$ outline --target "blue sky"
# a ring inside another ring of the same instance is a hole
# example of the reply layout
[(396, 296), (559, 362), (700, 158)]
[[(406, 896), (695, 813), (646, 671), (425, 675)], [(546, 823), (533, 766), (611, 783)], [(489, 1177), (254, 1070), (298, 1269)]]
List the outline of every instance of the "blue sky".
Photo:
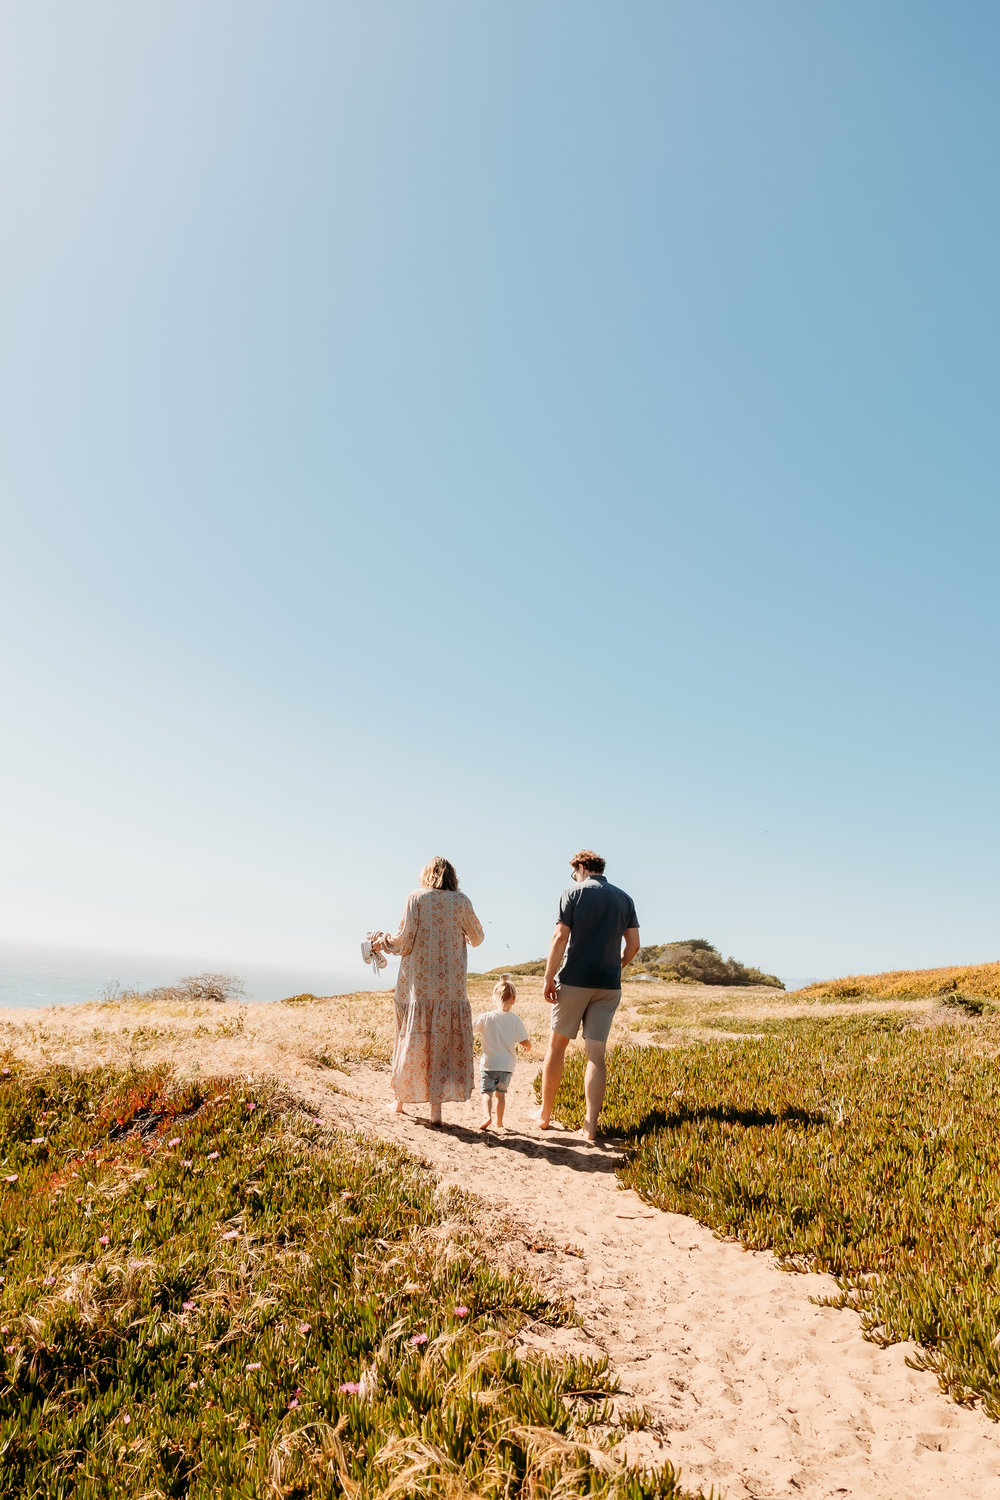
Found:
[(572, 850), (594, 845), (636, 900), (646, 941), (697, 935), (779, 974), (821, 974), (996, 958), (997, 532), (1000, 212), (995, 195), (1000, 15), (987, 4), (543, 4), (97, 3), (0, 8), (0, 410), (0, 609), (4, 626), (0, 938), (190, 953), (343, 972), (365, 927), (394, 923), (426, 857), (448, 853), (488, 925), (484, 966), (543, 952)]

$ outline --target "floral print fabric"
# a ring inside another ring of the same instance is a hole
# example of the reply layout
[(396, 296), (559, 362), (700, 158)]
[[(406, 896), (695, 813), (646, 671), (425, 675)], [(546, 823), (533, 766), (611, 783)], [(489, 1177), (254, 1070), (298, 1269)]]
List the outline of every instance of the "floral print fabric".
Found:
[(403, 1103), (468, 1100), (472, 1093), (474, 1069), (471, 1010), (467, 995), (467, 945), (477, 946), (484, 940), (483, 928), (464, 892), (421, 889), (410, 894), (399, 931), (387, 942), (387, 950), (402, 957), (395, 989), (395, 1040), (391, 1078), (394, 1094)]

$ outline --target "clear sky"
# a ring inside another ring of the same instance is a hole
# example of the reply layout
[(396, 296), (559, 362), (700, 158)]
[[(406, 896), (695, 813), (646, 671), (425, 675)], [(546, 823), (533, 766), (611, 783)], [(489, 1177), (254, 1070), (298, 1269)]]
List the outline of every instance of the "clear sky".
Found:
[(427, 856), (448, 854), (488, 927), (482, 967), (543, 953), (573, 850), (593, 845), (636, 901), (646, 942), (696, 936), (779, 974), (814, 975), (997, 958), (998, 518), (1000, 11), (992, 4), (886, 0), (504, 2), (0, 1), (0, 685), (3, 707), (0, 938), (185, 952), (342, 970), (367, 926), (394, 924)]

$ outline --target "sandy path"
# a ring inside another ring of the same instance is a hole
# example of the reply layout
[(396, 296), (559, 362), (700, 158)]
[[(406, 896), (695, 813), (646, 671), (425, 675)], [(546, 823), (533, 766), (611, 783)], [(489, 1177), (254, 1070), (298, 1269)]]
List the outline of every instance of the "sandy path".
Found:
[[(811, 1304), (809, 1296), (837, 1291), (831, 1277), (782, 1273), (769, 1255), (744, 1252), (687, 1218), (658, 1212), (616, 1185), (614, 1153), (589, 1149), (573, 1134), (531, 1130), (532, 1082), (549, 1024), (538, 981), (520, 981), (518, 1006), (537, 1045), (536, 1062), (518, 1068), (510, 1098), (508, 1135), (480, 1135), (478, 1099), (446, 1109), (447, 1130), (431, 1131), (419, 1111), (398, 1119), (387, 1112), (388, 1072), (363, 1060), (386, 1057), (391, 1043), (391, 1004), (385, 994), (339, 997), (305, 1006), (69, 1006), (37, 1012), (0, 1011), (0, 1044), (37, 1065), (166, 1064), (180, 1073), (277, 1078), (333, 1125), (394, 1139), (427, 1163), (442, 1182), (475, 1193), (485, 1202), (499, 1261), (528, 1266), (553, 1295), (573, 1298), (583, 1330), (530, 1332), (526, 1341), (607, 1354), (629, 1399), (647, 1406), (656, 1436), (636, 1442), (636, 1457), (671, 1459), (690, 1488), (713, 1486), (730, 1500), (849, 1497), (853, 1500), (1000, 1500), (1000, 1426), (947, 1400), (933, 1376), (906, 1368), (908, 1345), (882, 1350), (862, 1339), (856, 1315)], [(757, 996), (663, 986), (652, 998), (698, 1007), (762, 1014), (765, 1008), (785, 1011), (766, 991)], [(627, 985), (620, 1026), (627, 1039), (638, 1042), (652, 986)], [(329, 1067), (329, 1052), (353, 1059), (349, 1075)], [(917, 1014), (934, 1006), (927, 1001), (906, 1004)]]
[(446, 1107), (446, 1130), (431, 1130), (419, 1110), (401, 1119), (388, 1114), (386, 1073), (365, 1067), (335, 1079), (339, 1093), (329, 1093), (318, 1079), (310, 1093), (332, 1124), (376, 1133), (405, 1145), (435, 1172), (442, 1183), (476, 1193), (492, 1206), (498, 1224), (508, 1218), (500, 1256), (530, 1267), (552, 1293), (572, 1296), (584, 1329), (556, 1340), (559, 1345), (607, 1353), (628, 1397), (647, 1406), (658, 1440), (640, 1447), (641, 1456), (670, 1458), (688, 1486), (722, 1489), (730, 1500), (770, 1500), (774, 1497), (855, 1497), (859, 1500), (922, 1500), (932, 1494), (992, 1500), (1000, 1495), (1000, 1429), (977, 1411), (958, 1407), (942, 1394), (934, 1376), (907, 1368), (908, 1344), (883, 1350), (864, 1340), (854, 1314), (811, 1304), (809, 1296), (837, 1291), (832, 1277), (783, 1273), (770, 1255), (744, 1252), (686, 1217), (661, 1213), (616, 1184), (614, 1152), (588, 1148), (571, 1132), (539, 1133), (530, 1126), (532, 1067), (521, 1067), (508, 1103), (509, 1133), (484, 1136), (478, 1131), (478, 1101)]

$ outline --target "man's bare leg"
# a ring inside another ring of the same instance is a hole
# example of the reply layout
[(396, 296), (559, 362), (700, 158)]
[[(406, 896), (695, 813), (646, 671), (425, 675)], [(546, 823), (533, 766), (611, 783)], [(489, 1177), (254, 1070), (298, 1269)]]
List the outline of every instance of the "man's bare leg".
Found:
[(552, 1031), (543, 1065), (541, 1106), (535, 1118), (540, 1128), (544, 1129), (549, 1128), (554, 1101), (563, 1072), (565, 1053), (570, 1039)]
[(602, 1041), (584, 1040), (587, 1058), (584, 1087), (586, 1108), (584, 1130), (585, 1138), (593, 1144), (597, 1138), (597, 1126), (606, 1090), (606, 1044)]

